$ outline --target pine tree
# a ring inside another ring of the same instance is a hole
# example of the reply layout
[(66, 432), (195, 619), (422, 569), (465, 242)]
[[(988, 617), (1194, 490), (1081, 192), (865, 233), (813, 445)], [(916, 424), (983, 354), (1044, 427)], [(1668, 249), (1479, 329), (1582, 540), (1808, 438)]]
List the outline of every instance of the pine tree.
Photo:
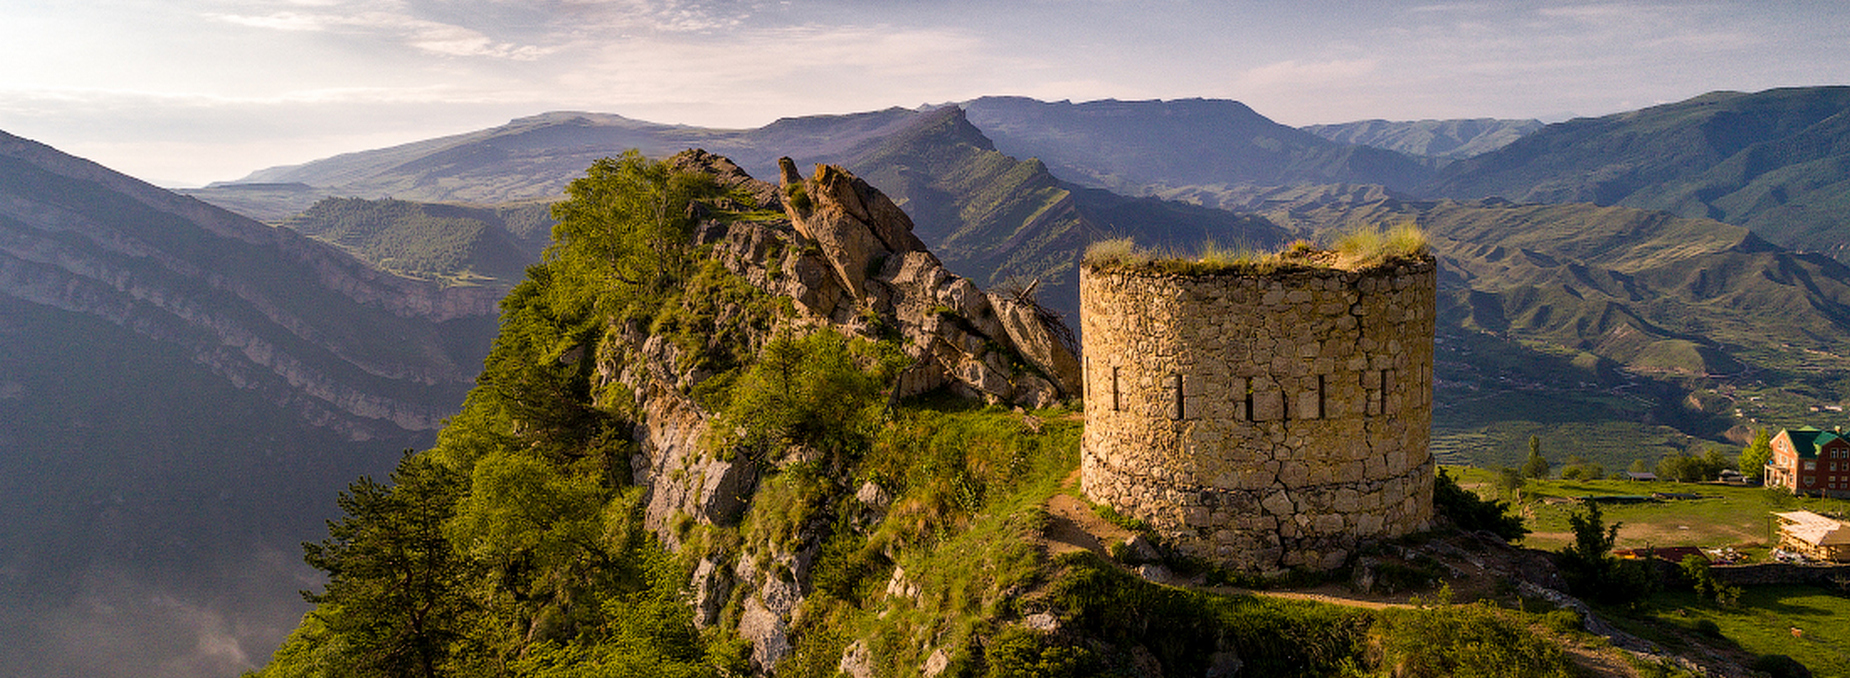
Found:
[(329, 524), (329, 539), (304, 544), (306, 562), (328, 574), (328, 583), (321, 594), (304, 592), (304, 598), (320, 607), (312, 613), (347, 650), (339, 659), (348, 664), (335, 673), (351, 676), (419, 676), (427, 678), (443, 675), (451, 643), (459, 636), (466, 603), (459, 586), (465, 567), (443, 532), (463, 483), (459, 474), (408, 450), (386, 486), (364, 477), (353, 483), (337, 502), (346, 516)]
[(1530, 478), (1543, 479), (1550, 476), (1551, 464), (1541, 455), (1539, 436), (1532, 435), (1529, 440), (1529, 454), (1522, 467), (1523, 476)]

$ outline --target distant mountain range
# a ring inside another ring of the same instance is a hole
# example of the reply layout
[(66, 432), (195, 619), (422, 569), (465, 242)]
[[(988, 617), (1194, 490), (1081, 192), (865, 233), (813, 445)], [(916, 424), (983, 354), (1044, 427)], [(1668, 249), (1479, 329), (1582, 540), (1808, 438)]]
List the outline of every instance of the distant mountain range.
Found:
[(1826, 252), (1850, 262), (1850, 86), (1774, 89), (1760, 93), (1716, 92), (1681, 102), (1596, 118), (1585, 118), (1549, 125), (1498, 150), (1452, 164), (1424, 190), (1426, 194), (1465, 198), (1496, 196), (1522, 202), (1582, 202), (1669, 211), (1684, 216), (1709, 218), (1750, 227), (1768, 240), (1791, 248)]
[(334, 513), (333, 494), (357, 475), (388, 470), (401, 449), (424, 446), (470, 386), (495, 330), (496, 291), (425, 283), (391, 275), (312, 239), (165, 191), (30, 141), (0, 133), (0, 433), (0, 637), (0, 675), (232, 675), (267, 650), (303, 610), (292, 593), (305, 585), (296, 547)]
[(1038, 157), (1058, 175), (1087, 185), (1132, 195), (1148, 195), (1177, 186), (1270, 186), (1312, 184), (1380, 184), (1396, 190), (1410, 189), (1424, 181), (1431, 170), (1408, 156), (1370, 146), (1333, 142), (1317, 135), (1273, 122), (1240, 102), (1217, 100), (1056, 102), (1050, 103), (1017, 97), (982, 98), (964, 104), (971, 122), (996, 142), (998, 150), (1015, 157)]
[(1471, 157), (1499, 149), (1543, 127), (1543, 122), (1531, 119), (1515, 120), (1481, 118), (1477, 119), (1402, 121), (1370, 120), (1346, 123), (1305, 126), (1302, 130), (1338, 143), (1365, 145), (1419, 157), (1448, 161)]

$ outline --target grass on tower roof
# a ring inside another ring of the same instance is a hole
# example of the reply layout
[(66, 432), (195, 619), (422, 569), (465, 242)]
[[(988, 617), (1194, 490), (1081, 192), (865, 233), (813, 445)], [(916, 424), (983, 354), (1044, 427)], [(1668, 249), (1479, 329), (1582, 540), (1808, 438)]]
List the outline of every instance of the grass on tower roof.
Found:
[(1305, 240), (1296, 241), (1277, 251), (1227, 248), (1211, 242), (1204, 244), (1198, 253), (1190, 254), (1170, 250), (1138, 247), (1129, 237), (1094, 242), (1085, 249), (1084, 264), (1096, 270), (1117, 270), (1184, 275), (1243, 274), (1260, 275), (1317, 269), (1365, 270), (1425, 258), (1430, 254), (1425, 235), (1416, 225), (1403, 224), (1389, 228), (1363, 227), (1343, 234), (1326, 248)]

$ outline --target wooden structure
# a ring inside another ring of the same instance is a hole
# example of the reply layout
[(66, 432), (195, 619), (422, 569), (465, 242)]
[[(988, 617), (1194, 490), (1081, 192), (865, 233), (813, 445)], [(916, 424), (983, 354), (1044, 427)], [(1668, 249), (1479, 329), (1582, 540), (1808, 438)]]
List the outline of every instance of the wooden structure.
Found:
[(1774, 513), (1780, 522), (1778, 544), (1779, 548), (1795, 551), (1815, 560), (1850, 562), (1850, 526), (1843, 522), (1808, 511)]

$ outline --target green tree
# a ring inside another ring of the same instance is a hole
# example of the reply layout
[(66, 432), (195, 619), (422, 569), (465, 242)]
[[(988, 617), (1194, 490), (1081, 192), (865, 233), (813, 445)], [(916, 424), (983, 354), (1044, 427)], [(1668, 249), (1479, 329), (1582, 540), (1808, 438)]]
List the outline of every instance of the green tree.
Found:
[(1588, 502), (1584, 511), (1578, 510), (1569, 516), (1569, 523), (1576, 541), (1560, 550), (1558, 563), (1564, 578), (1576, 594), (1609, 603), (1626, 603), (1641, 599), (1654, 589), (1654, 580), (1643, 561), (1622, 561), (1611, 555), (1621, 523), (1605, 524), (1600, 506), (1595, 502)]
[(1529, 440), (1529, 454), (1521, 468), (1524, 476), (1528, 478), (1544, 479), (1550, 476), (1551, 465), (1541, 454), (1539, 436), (1532, 435)]
[(555, 264), (562, 279), (572, 280), (572, 296), (604, 304), (654, 298), (688, 277), (693, 261), (691, 254), (692, 202), (718, 193), (714, 181), (707, 175), (675, 171), (632, 148), (618, 157), (595, 160), (585, 177), (572, 181), (566, 188), (567, 199), (553, 205), (554, 243), (546, 251), (546, 262)]
[(1657, 471), (1660, 478), (1682, 482), (1701, 482), (1718, 478), (1721, 471), (1732, 467), (1733, 463), (1724, 456), (1719, 449), (1711, 447), (1700, 457), (1683, 452), (1665, 456), (1658, 462)]
[(1519, 501), (1527, 479), (1518, 468), (1504, 467), (1498, 470), (1496, 484), (1500, 495), (1513, 501)]
[(1743, 449), (1738, 461), (1741, 472), (1748, 478), (1757, 479), (1762, 478), (1765, 465), (1771, 460), (1772, 454), (1770, 443), (1771, 435), (1768, 429), (1763, 427), (1758, 429), (1752, 441)]
[[(859, 366), (847, 340), (833, 330), (823, 329), (801, 338), (780, 335), (766, 344), (755, 363), (733, 388), (722, 428), (740, 432), (730, 443), (737, 447), (760, 453), (769, 453), (782, 446), (804, 444), (827, 450), (838, 449), (864, 441), (861, 426), (870, 415), (867, 410), (879, 403), (882, 370), (865, 371)], [(889, 362), (885, 356), (873, 356), (869, 360)]]
[(1433, 499), (1435, 510), (1448, 518), (1461, 529), (1469, 531), (1484, 530), (1489, 531), (1507, 540), (1517, 540), (1530, 532), (1524, 525), (1520, 517), (1509, 513), (1509, 503), (1502, 501), (1487, 501), (1480, 498), (1474, 493), (1459, 486), (1449, 472), (1440, 467), (1435, 480)]
[(452, 642), (463, 634), (469, 605), (460, 588), (467, 569), (443, 532), (463, 483), (460, 475), (425, 456), (407, 452), (385, 486), (363, 476), (337, 499), (345, 517), (329, 523), (328, 539), (304, 544), (306, 562), (327, 574), (328, 582), (321, 594), (303, 592), (306, 599), (319, 606), (312, 614), (327, 631), (318, 642), (337, 642), (346, 645), (334, 674), (349, 676), (445, 676)]
[(1597, 463), (1589, 461), (1577, 455), (1571, 455), (1566, 462), (1561, 473), (1561, 477), (1566, 480), (1598, 480), (1605, 478), (1605, 470), (1603, 466)]

